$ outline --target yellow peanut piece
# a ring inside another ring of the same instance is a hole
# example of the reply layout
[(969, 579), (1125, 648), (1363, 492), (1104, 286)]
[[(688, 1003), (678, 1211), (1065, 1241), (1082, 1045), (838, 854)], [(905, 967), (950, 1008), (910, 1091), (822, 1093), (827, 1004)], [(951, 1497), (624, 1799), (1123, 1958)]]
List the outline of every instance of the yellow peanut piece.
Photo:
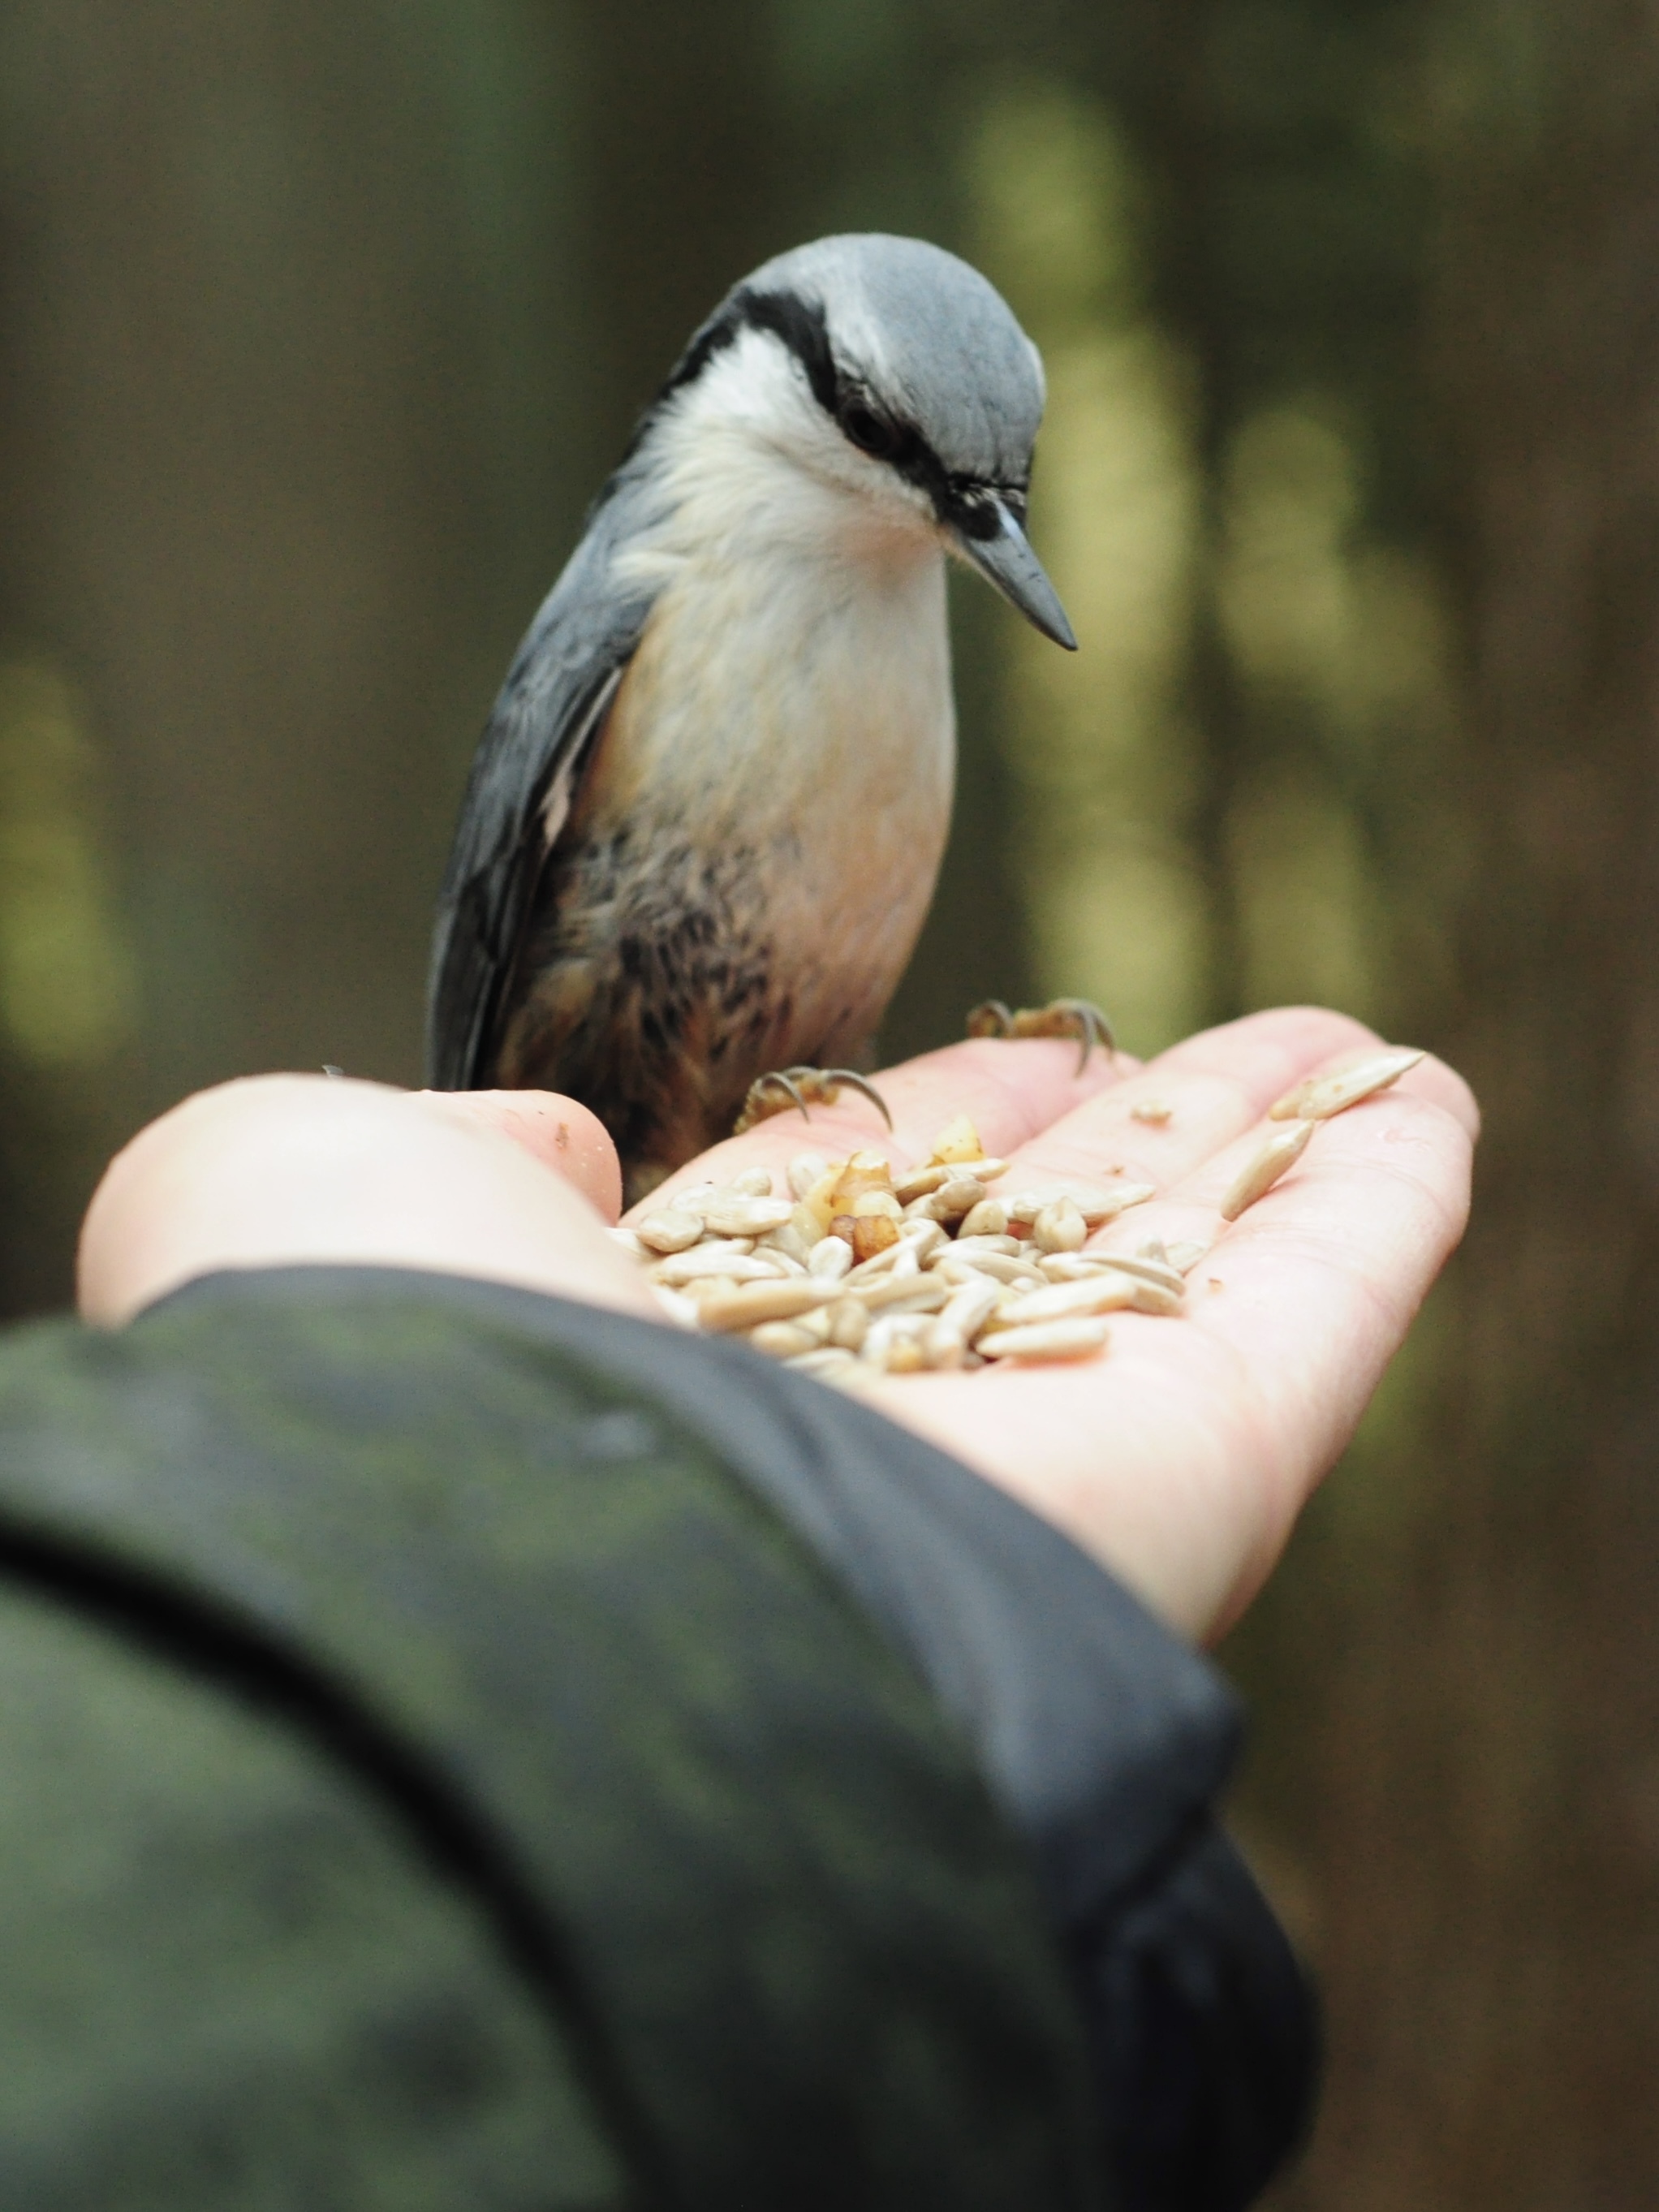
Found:
[(885, 1213), (872, 1212), (852, 1216), (852, 1248), (855, 1261), (864, 1263), (900, 1243), (900, 1235), (896, 1220)]
[(854, 1201), (868, 1191), (881, 1191), (891, 1194), (893, 1185), (890, 1162), (884, 1157), (868, 1150), (854, 1152), (843, 1166), (834, 1190), (836, 1212), (851, 1213), (854, 1210)]
[(854, 1219), (880, 1215), (891, 1218), (896, 1224), (902, 1217), (902, 1209), (892, 1190), (877, 1188), (862, 1191), (853, 1201), (848, 1210)]
[(983, 1146), (973, 1121), (964, 1114), (953, 1118), (939, 1133), (933, 1145), (930, 1159), (933, 1164), (951, 1164), (978, 1161), (985, 1157)]

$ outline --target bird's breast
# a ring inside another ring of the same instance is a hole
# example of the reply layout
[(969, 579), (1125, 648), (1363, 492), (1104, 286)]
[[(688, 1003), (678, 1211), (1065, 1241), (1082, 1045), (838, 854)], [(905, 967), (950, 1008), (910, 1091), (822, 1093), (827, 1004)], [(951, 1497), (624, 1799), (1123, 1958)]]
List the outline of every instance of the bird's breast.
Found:
[(635, 848), (659, 839), (688, 841), (707, 853), (744, 853), (754, 922), (799, 999), (799, 1037), (862, 1034), (878, 1022), (927, 912), (948, 826), (954, 769), (954, 733), (942, 556), (934, 546), (902, 543), (814, 560), (761, 549), (678, 563), (660, 596), (614, 706), (582, 802), (583, 830), (603, 837), (625, 829)]

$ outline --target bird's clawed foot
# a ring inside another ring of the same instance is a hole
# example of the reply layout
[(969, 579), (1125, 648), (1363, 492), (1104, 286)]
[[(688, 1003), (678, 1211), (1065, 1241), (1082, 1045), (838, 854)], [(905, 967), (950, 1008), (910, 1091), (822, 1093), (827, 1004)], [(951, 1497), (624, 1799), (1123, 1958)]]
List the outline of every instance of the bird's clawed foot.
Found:
[(890, 1131), (893, 1125), (890, 1113), (880, 1095), (861, 1074), (845, 1069), (821, 1069), (799, 1066), (761, 1075), (750, 1086), (732, 1133), (740, 1134), (767, 1118), (795, 1109), (810, 1120), (809, 1103), (834, 1105), (842, 1086), (851, 1085), (877, 1107)]
[(1073, 1037), (1079, 1043), (1079, 1074), (1086, 1067), (1090, 1054), (1097, 1044), (1111, 1056), (1115, 1051), (1115, 1041), (1110, 1021), (1095, 1004), (1078, 998), (1063, 997), (1051, 1000), (1042, 1008), (1012, 1011), (1002, 1001), (989, 999), (975, 1006), (967, 1016), (967, 1034), (972, 1037), (1024, 1038), (1042, 1037)]

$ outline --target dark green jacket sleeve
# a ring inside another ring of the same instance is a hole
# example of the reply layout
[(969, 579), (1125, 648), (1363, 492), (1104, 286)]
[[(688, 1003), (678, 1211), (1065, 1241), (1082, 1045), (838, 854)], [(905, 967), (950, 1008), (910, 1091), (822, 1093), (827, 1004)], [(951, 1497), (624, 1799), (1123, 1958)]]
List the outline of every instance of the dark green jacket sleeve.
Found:
[(1034, 1881), (957, 1729), (815, 1553), (638, 1371), (623, 1381), (504, 1306), (388, 1277), (323, 1283), (290, 1276), (180, 1302), (117, 1338), (52, 1325), (13, 1338), (0, 1365), (0, 1729), (7, 1765), (0, 1821), (0, 2200), (9, 2210), (493, 2212), (495, 2207), (1080, 2208), (1100, 2201), (1087, 2065), (1073, 2002)]
[(1225, 2207), (1245, 2203), (1282, 2149), (1307, 2094), (1307, 2002), (1281, 1937), (1211, 1818), (1237, 1740), (1237, 1716), (1213, 1674), (1054, 1532), (959, 1467), (855, 1405), (732, 1348), (511, 1290), (380, 1271), (292, 1270), (196, 1285), (119, 1339), (55, 1326), (15, 1339), (0, 1364), (0, 1739), (8, 1750), (0, 1878), (0, 2203), (23, 2208), (682, 2206)]

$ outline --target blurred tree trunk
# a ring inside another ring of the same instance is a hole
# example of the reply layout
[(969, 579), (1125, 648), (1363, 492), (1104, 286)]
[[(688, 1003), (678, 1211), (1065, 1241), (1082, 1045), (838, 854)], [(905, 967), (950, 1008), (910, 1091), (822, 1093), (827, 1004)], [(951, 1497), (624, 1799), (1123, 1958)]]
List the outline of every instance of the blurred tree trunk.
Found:
[(1291, 2201), (1342, 2212), (1559, 2212), (1563, 2206), (1649, 2207), (1659, 2193), (1659, 17), (1622, 0), (1542, 0), (1535, 8), (1440, 21), (1431, 82), (1441, 94), (1447, 220), (1431, 322), (1455, 551), (1466, 592), (1472, 781), (1480, 830), (1461, 953), (1466, 1000), (1442, 1048), (1471, 1075), (1487, 1115), (1474, 1225), (1456, 1282), (1462, 1329), (1418, 1539), (1332, 1626), (1324, 1741), (1322, 1952), (1335, 2059), (1316, 2154)]
[(459, 9), (337, 9), (319, 0), (22, 0), (3, 23), (8, 526), (0, 557), (1, 644), (60, 671), (84, 705), (84, 740), (104, 763), (115, 908), (123, 915), (137, 1000), (125, 1039), (106, 1054), (51, 1070), (11, 1054), (0, 1103), (0, 1147), (33, 1194), (33, 1218), (7, 1237), (0, 1310), (64, 1297), (75, 1218), (100, 1158), (142, 1120), (196, 1085), (253, 1069), (335, 1061), (367, 1076), (416, 1079), (430, 908), (468, 752), (501, 669), (551, 568), (570, 507), (547, 421), (562, 369), (548, 302), (562, 263), (547, 37), (532, 9), (483, 0)]

